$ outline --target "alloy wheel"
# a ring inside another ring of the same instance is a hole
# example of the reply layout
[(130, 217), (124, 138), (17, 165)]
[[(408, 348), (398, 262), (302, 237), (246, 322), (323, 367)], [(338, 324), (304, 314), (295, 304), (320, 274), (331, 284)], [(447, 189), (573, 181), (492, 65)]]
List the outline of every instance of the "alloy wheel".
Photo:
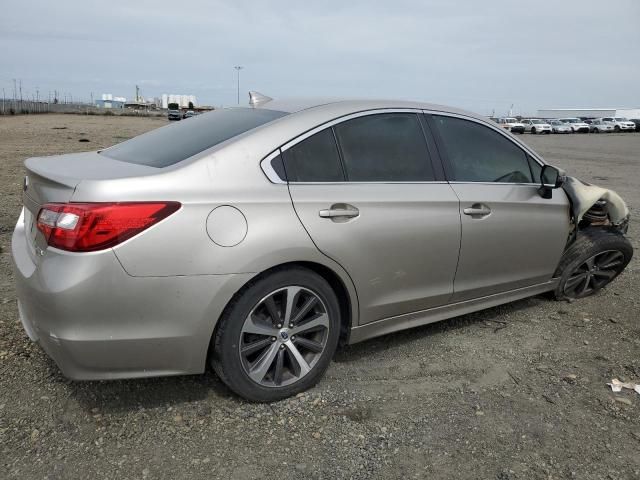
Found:
[(311, 290), (298, 286), (288, 286), (270, 293), (256, 304), (245, 320), (241, 332), (239, 351), (245, 372), (257, 384), (267, 387), (279, 387), (289, 385), (299, 380), (311, 371), (324, 352), (329, 336), (330, 322), (327, 309), (321, 298)]
[(607, 250), (596, 254), (587, 259), (574, 270), (567, 279), (564, 286), (564, 293), (567, 297), (576, 298), (586, 296), (595, 291), (603, 287), (619, 274), (625, 265), (625, 258), (623, 252), (616, 250)]

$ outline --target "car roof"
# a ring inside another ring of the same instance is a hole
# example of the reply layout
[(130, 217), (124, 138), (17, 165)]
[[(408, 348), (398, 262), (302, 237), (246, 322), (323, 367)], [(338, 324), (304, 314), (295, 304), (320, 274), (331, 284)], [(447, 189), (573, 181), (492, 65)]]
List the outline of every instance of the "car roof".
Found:
[(281, 111), (292, 114), (304, 111), (312, 110), (329, 114), (334, 111), (337, 114), (343, 115), (347, 112), (357, 112), (370, 110), (403, 108), (427, 110), (438, 112), (451, 113), (467, 116), (487, 121), (487, 117), (478, 114), (453, 107), (424, 102), (401, 100), (371, 99), (350, 99), (328, 98), (310, 98), (287, 98), (271, 100), (255, 107), (255, 108)]

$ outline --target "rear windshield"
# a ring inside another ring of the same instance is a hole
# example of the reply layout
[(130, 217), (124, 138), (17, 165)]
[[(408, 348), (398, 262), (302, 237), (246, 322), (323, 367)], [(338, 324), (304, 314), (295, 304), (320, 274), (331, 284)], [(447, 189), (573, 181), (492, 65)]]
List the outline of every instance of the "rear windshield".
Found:
[(100, 154), (121, 161), (155, 167), (164, 167), (175, 164), (229, 139), (286, 115), (287, 113), (278, 111), (262, 109), (237, 108), (216, 110), (161, 128), (154, 130), (101, 151)]

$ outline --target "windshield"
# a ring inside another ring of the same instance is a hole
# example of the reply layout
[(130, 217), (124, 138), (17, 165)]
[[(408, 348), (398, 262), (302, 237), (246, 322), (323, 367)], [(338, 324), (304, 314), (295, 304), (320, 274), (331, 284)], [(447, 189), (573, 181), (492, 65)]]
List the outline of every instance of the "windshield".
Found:
[(627, 121), (627, 119), (625, 118), (620, 117), (616, 117), (615, 116), (614, 121), (620, 122)]
[(286, 115), (284, 112), (262, 109), (237, 108), (233, 109), (221, 109), (196, 116), (188, 122), (181, 122), (154, 130), (98, 152), (105, 156), (121, 161), (155, 167), (164, 167), (175, 164), (229, 139)]
[(531, 123), (536, 124), (540, 124), (545, 123), (541, 120), (537, 119), (533, 119), (532, 118)]
[(505, 121), (505, 123), (517, 123), (517, 120), (514, 118), (506, 118)]
[(568, 123), (580, 123), (581, 121), (579, 119), (575, 118), (567, 118), (569, 119), (564, 119), (561, 121)]

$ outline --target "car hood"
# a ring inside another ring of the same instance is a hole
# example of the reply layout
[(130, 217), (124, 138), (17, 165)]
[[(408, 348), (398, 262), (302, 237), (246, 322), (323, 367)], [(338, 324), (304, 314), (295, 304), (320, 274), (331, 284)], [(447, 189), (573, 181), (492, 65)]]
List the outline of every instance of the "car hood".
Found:
[(572, 212), (577, 223), (581, 220), (583, 216), (597, 201), (602, 199), (607, 201), (609, 217), (613, 224), (618, 224), (625, 220), (629, 214), (629, 210), (625, 202), (615, 191), (589, 184), (573, 177), (567, 176), (562, 188), (567, 194), (571, 201)]

